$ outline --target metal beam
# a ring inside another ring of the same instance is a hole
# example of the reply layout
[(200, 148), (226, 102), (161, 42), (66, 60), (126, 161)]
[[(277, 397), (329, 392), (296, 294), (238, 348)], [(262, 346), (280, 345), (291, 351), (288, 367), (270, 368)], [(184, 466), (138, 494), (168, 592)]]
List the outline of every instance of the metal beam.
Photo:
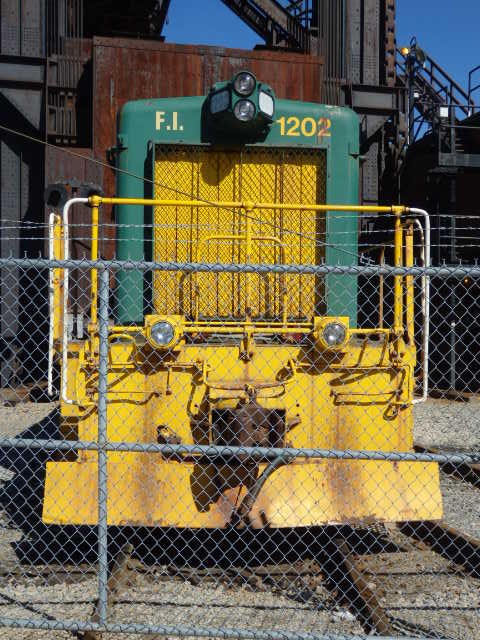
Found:
[(162, 33), (166, 20), (168, 12), (171, 2), (171, 0), (157, 0), (157, 6), (154, 14), (154, 18), (155, 30), (158, 34)]
[(0, 86), (24, 85), (33, 85), (34, 88), (43, 87), (45, 79), (45, 59), (41, 58), (31, 58), (22, 56), (0, 55)]
[(480, 154), (456, 153), (439, 153), (439, 166), (452, 167), (475, 168), (480, 168)]
[(307, 29), (285, 8), (275, 0), (222, 0), (223, 3), (235, 13), (249, 26), (269, 44), (274, 45), (282, 45), (306, 52), (310, 50), (310, 35)]

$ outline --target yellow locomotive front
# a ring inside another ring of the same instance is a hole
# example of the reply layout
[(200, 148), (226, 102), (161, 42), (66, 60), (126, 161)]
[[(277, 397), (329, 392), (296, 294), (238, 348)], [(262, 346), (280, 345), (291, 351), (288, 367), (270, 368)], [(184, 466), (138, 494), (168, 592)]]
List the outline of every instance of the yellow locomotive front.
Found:
[[(436, 463), (382, 459), (378, 452), (409, 452), (413, 446), (412, 408), (416, 354), (414, 339), (414, 288), (411, 276), (392, 275), (390, 292), (377, 299), (393, 301), (391, 317), (379, 310), (376, 320), (357, 327), (357, 280), (346, 268), (339, 276), (327, 266), (333, 244), (347, 266), (357, 263), (351, 223), (362, 206), (332, 204), (329, 195), (342, 193), (341, 176), (331, 176), (341, 152), (320, 138), (295, 148), (280, 137), (288, 132), (289, 113), (314, 107), (285, 100), (278, 121), (269, 125), (280, 138), (266, 145), (264, 129), (257, 144), (240, 144), (237, 135), (231, 144), (197, 144), (167, 140), (151, 145), (154, 189), (151, 199), (91, 197), (93, 232), (92, 257), (96, 258), (98, 208), (102, 203), (152, 208), (151, 224), (142, 228), (144, 246), (151, 247), (152, 261), (142, 274), (142, 308), (147, 310), (142, 320), (126, 322), (120, 311), (108, 330), (108, 362), (106, 398), (106, 436), (113, 446), (107, 452), (107, 522), (113, 525), (195, 528), (240, 527), (299, 527), (342, 523), (439, 519), (442, 511)], [(88, 336), (74, 342), (62, 339), (66, 306), (53, 313), (57, 348), (62, 361), (61, 426), (65, 436), (84, 442), (98, 441), (99, 357), (96, 269), (92, 269), (92, 313)], [(43, 522), (66, 524), (96, 524), (98, 516), (98, 452), (79, 448), (75, 460), (47, 462)], [(376, 207), (394, 220), (394, 259), (397, 266), (413, 264), (413, 223), (403, 207)], [(307, 123), (328, 120), (334, 135), (335, 113), (328, 111), (328, 119), (319, 112), (300, 120), (299, 130), (308, 135)], [(124, 283), (117, 305), (133, 294)], [(134, 443), (160, 446), (135, 451)], [(389, 288), (382, 275), (375, 280), (382, 289)], [(60, 277), (55, 298), (61, 300)]]

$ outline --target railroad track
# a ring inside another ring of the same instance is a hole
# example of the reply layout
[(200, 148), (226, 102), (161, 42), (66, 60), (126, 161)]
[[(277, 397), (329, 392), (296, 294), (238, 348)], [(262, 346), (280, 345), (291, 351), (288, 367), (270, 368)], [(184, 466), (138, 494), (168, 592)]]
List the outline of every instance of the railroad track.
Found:
[[(139, 576), (147, 574), (152, 585), (174, 580), (188, 582), (201, 590), (203, 584), (221, 585), (238, 592), (240, 600), (242, 590), (275, 593), (317, 609), (344, 616), (346, 611), (361, 624), (366, 633), (393, 636), (437, 637), (449, 640), (469, 640), (475, 638), (478, 610), (457, 612), (455, 599), (462, 590), (471, 604), (480, 598), (480, 541), (441, 522), (416, 522), (397, 525), (347, 526), (319, 529), (309, 539), (302, 557), (291, 561), (283, 555), (281, 548), (261, 563), (256, 564), (254, 556), (244, 564), (222, 564), (213, 562), (208, 566), (184, 566), (146, 562), (136, 548), (124, 544), (111, 559), (110, 604), (114, 606), (129, 597)], [(5, 577), (41, 578), (43, 584), (63, 581), (67, 584), (95, 574), (95, 563), (66, 566), (42, 565), (36, 569), (17, 565), (4, 573)], [(92, 602), (91, 619), (96, 620), (96, 605)], [(84, 640), (97, 638), (95, 634), (86, 634)]]
[[(260, 565), (196, 568), (170, 565), (162, 568), (161, 573), (155, 572), (155, 579), (162, 580), (174, 579), (187, 580), (192, 584), (200, 586), (203, 582), (221, 583), (232, 589), (245, 586), (252, 591), (273, 591), (313, 607), (336, 611), (348, 609), (367, 633), (388, 636), (442, 637), (446, 640), (474, 639), (478, 613), (473, 612), (470, 620), (467, 612), (462, 612), (460, 619), (451, 612), (453, 595), (463, 589), (472, 603), (480, 596), (480, 541), (442, 522), (411, 522), (397, 525), (379, 525), (369, 528), (349, 527), (327, 528), (328, 533), (318, 542), (311, 557), (295, 562), (278, 562)], [(437, 610), (438, 619), (431, 624), (432, 608)], [(444, 620), (438, 613), (441, 609), (445, 611)]]
[[(226, 583), (231, 589), (246, 584), (252, 590), (263, 591), (273, 589), (298, 601), (308, 602), (309, 606), (326, 608), (346, 607), (359, 621), (366, 633), (393, 636), (402, 635), (431, 638), (438, 637), (448, 640), (470, 639), (475, 637), (478, 615), (473, 609), (473, 602), (480, 597), (480, 541), (442, 522), (420, 522), (383, 526), (367, 529), (340, 527), (321, 542), (313, 558), (298, 563), (242, 567), (197, 569), (169, 567), (169, 574), (200, 585), (203, 580)], [(464, 611), (456, 616), (454, 598), (463, 589), (467, 594), (471, 591), (472, 615)], [(318, 587), (327, 588), (329, 595), (318, 597)], [(431, 624), (432, 615), (438, 618)]]
[[(431, 604), (424, 611), (432, 608), (443, 609), (437, 605), (441, 599), (441, 582), (444, 577), (446, 600), (444, 604), (445, 616), (452, 607), (451, 593), (462, 587), (467, 589), (470, 584), (472, 595), (472, 606), (480, 594), (480, 541), (442, 522), (418, 522), (387, 526), (382, 540), (377, 540), (385, 547), (374, 553), (363, 553), (358, 548), (358, 535), (334, 539), (336, 572), (341, 576), (340, 588), (349, 600), (350, 608), (358, 617), (367, 633), (395, 636), (399, 634), (422, 633), (425, 637), (460, 638), (474, 638), (479, 623), (477, 619), (469, 622), (464, 615), (462, 621), (466, 628), (462, 634), (458, 622), (443, 622), (443, 629), (432, 628), (427, 614), (424, 621), (416, 620), (414, 616), (406, 619), (397, 612), (407, 612), (413, 607), (417, 607), (419, 596)], [(416, 589), (423, 584), (425, 591), (421, 596)], [(413, 597), (410, 603), (404, 589), (409, 593), (409, 588)], [(431, 606), (436, 599), (437, 606)], [(397, 547), (392, 553), (392, 545)]]

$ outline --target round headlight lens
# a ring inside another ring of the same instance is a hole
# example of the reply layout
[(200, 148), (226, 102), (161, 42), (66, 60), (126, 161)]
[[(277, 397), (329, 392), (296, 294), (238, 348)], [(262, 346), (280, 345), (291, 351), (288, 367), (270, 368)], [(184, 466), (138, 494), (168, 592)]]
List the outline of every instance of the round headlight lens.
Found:
[(160, 346), (165, 346), (169, 344), (173, 341), (175, 334), (173, 326), (169, 322), (165, 321), (161, 321), (152, 325), (150, 332), (151, 337), (154, 342)]
[(323, 339), (326, 345), (330, 347), (336, 347), (341, 345), (345, 342), (346, 338), (346, 327), (342, 324), (338, 322), (333, 322), (327, 324), (324, 328), (322, 333)]
[(253, 103), (249, 100), (239, 100), (235, 105), (234, 110), (234, 114), (237, 119), (243, 122), (247, 122), (252, 120), (255, 115), (255, 107)]
[(254, 77), (251, 73), (247, 72), (240, 72), (236, 77), (234, 81), (234, 89), (237, 94), (244, 96), (249, 96), (254, 90), (256, 85), (256, 81)]

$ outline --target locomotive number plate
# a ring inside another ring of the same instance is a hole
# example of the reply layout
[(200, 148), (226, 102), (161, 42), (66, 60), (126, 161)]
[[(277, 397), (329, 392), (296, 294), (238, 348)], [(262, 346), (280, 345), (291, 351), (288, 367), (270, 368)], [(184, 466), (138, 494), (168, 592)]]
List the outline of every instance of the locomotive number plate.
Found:
[(318, 139), (331, 136), (331, 127), (332, 123), (330, 119), (322, 117), (318, 119), (311, 117), (300, 118), (296, 116), (291, 116), (287, 117), (283, 116), (276, 121), (280, 128), (280, 136), (297, 137), (303, 136), (306, 137), (315, 137)]

